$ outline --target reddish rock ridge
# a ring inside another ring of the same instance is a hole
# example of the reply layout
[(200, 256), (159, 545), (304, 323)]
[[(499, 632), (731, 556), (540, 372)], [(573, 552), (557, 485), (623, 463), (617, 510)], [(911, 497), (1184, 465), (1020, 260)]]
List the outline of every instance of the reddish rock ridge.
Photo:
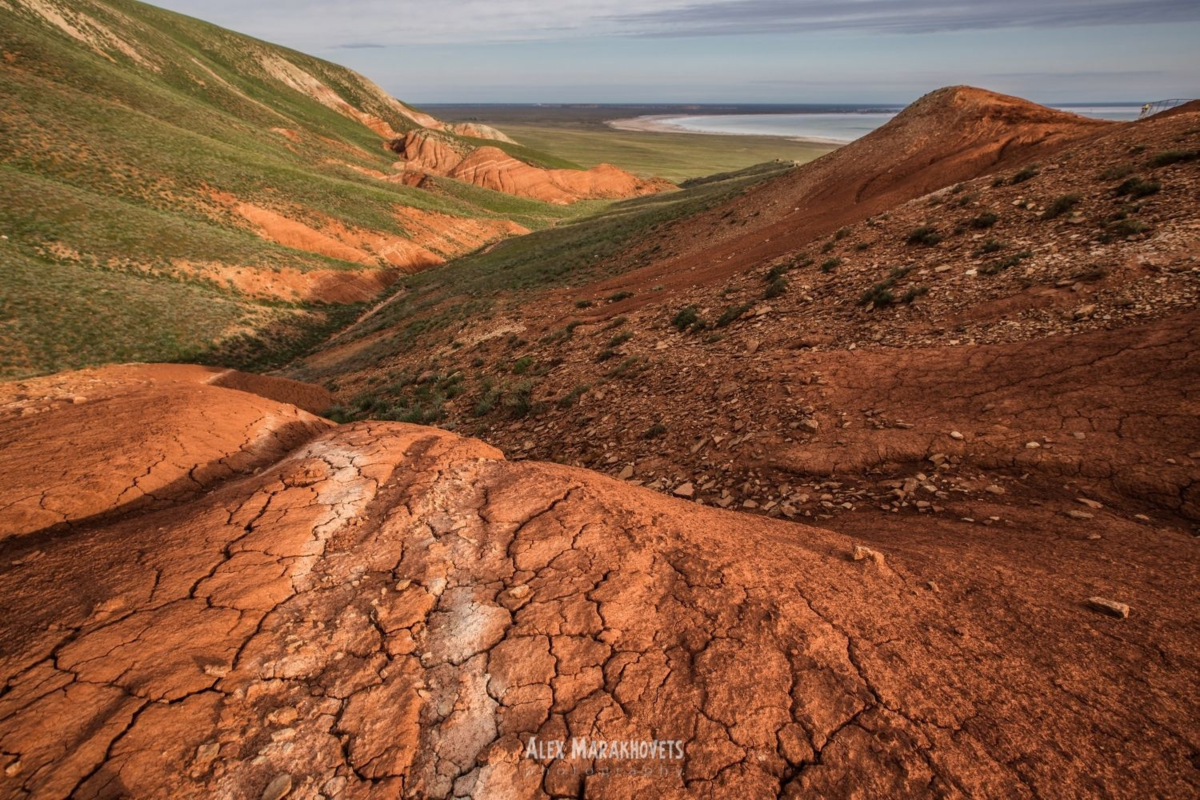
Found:
[[(684, 220), (672, 230), (674, 256), (611, 280), (606, 284), (627, 289), (662, 285), (668, 289), (716, 283), (790, 250), (803, 247), (818, 238), (936, 190), (1040, 158), (1048, 158), (1067, 145), (1115, 131), (1123, 124), (1081, 117), (1013, 97), (967, 86), (941, 88), (917, 100), (885, 125), (870, 134), (756, 188), (729, 204)], [(747, 222), (734, 228), (723, 223), (731, 210)]]
[[(506, 460), (492, 447), (445, 432), (393, 422), (324, 428), (256, 474), (224, 477), (187, 502), (3, 540), (0, 564), (0, 793), (5, 796), (490, 797), (811, 797), (998, 796), (1195, 795), (1198, 622), (1186, 599), (1193, 581), (1164, 532), (1115, 523), (1106, 558), (1059, 554), (1054, 540), (998, 530), (972, 548), (936, 536), (896, 538), (864, 550), (845, 534), (689, 505), (579, 469)], [(600, 740), (680, 740), (684, 758), (651, 763), (595, 760), (538, 761), (524, 756), (531, 735), (543, 741)], [(247, 403), (244, 393), (145, 372), (126, 409), (104, 421), (126, 433), (156, 428), (163, 393), (202, 394), (212, 407)], [(63, 408), (56, 427), (36, 430), (12, 416), (1, 424), (9, 446), (38, 452), (48, 471), (71, 470), (81, 453), (69, 416), (87, 413), (88, 403)], [(1091, 610), (1088, 598), (1112, 592), (1134, 608), (1128, 620)], [(198, 436), (219, 430), (211, 418), (192, 428)]]
[(427, 131), (417, 131), (392, 141), (389, 147), (404, 159), (395, 166), (403, 172), (407, 183), (419, 182), (421, 175), (445, 176), (496, 191), (558, 204), (568, 204), (585, 199), (616, 199), (652, 194), (669, 187), (666, 182), (659, 180), (644, 180), (611, 165), (601, 164), (588, 170), (547, 169), (530, 165), (513, 157), (496, 147), (465, 148)]
[(94, 517), (171, 504), (196, 495), (215, 483), (268, 465), (331, 424), (295, 406), (322, 411), (331, 405), (327, 391), (313, 385), (213, 368), (178, 365), (129, 365), (88, 370), (0, 385), (0, 499), (0, 539), (41, 530), (75, 526)]

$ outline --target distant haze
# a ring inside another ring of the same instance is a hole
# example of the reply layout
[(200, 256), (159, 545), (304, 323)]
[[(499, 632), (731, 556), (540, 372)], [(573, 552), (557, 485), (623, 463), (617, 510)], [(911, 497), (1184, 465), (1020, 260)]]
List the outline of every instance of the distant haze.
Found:
[(966, 83), (1049, 103), (1135, 101), (1200, 95), (1200, 2), (1190, 0), (750, 0), (443, 0), (437, 4), (421, 0), (259, 0), (158, 0), (155, 4), (353, 67), (408, 102), (738, 102), (777, 103), (838, 102), (905, 103), (939, 86)]

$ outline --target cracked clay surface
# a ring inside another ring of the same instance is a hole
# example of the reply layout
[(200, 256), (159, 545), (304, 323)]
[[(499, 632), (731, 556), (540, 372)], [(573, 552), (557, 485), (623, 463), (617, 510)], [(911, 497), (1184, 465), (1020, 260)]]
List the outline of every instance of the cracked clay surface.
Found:
[[(0, 797), (474, 797), (481, 798), (1194, 796), (1200, 790), (1194, 550), (1178, 531), (1114, 522), (1089, 558), (1062, 554), (1064, 542), (1040, 534), (1034, 518), (1025, 529), (995, 528), (970, 552), (948, 532), (887, 523), (870, 547), (883, 555), (853, 560), (859, 536), (690, 504), (576, 468), (505, 460), (496, 448), (440, 430), (378, 421), (337, 427), (276, 402), (190, 380), (157, 379), (149, 367), (136, 384), (112, 392), (123, 422), (161, 419), (162, 432), (68, 525), (13, 504), (0, 510), (0, 550)], [(242, 465), (160, 503), (145, 503), (99, 514), (163, 456), (161, 442), (195, 436), (173, 468), (231, 459)], [(529, 737), (545, 740), (681, 740), (685, 756), (636, 774), (621, 762), (527, 758)], [(0, 421), (6, 452), (45, 445), (51, 432), (15, 415)], [(1088, 611), (1082, 603), (1099, 586), (1130, 597), (1136, 613), (1122, 621)], [(78, 450), (47, 448), (37, 469), (72, 482)], [(92, 399), (37, 415), (68, 435)], [(289, 418), (297, 436), (260, 447), (262, 418)], [(218, 424), (204, 412), (218, 402), (234, 410)]]

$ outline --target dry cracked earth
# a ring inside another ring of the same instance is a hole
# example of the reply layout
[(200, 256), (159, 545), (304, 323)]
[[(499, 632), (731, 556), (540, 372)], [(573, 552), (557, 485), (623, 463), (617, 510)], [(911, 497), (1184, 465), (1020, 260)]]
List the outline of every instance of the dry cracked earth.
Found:
[[(1200, 789), (1195, 543), (1185, 518), (1194, 511), (1195, 461), (1161, 459), (1160, 444), (1195, 435), (1194, 374), (1170, 397), (1149, 381), (1155, 347), (1177, 359), (1195, 333), (1178, 327), (1096, 356), (1093, 363), (1150, 386), (1142, 397), (1124, 386), (1111, 400), (1068, 389), (1011, 409), (1002, 384), (973, 400), (993, 416), (943, 448), (962, 465), (990, 459), (1072, 481), (1070, 431), (1102, 436), (1110, 470), (1066, 514), (1034, 485), (971, 499), (984, 527), (944, 516), (846, 515), (841, 532), (684, 502), (583, 469), (507, 459), (490, 445), (435, 429), (382, 421), (336, 426), (291, 404), (320, 408), (321, 390), (286, 381), (190, 367), (114, 367), (6, 385), (0, 399), (0, 437), (6, 505), (0, 509), (0, 794), (7, 797), (893, 797), (1194, 797)], [(678, 740), (682, 759), (531, 758), (530, 737), (542, 742)], [(1053, 428), (1055, 444), (1008, 457), (1007, 441)], [(886, 447), (925, 451), (924, 434), (900, 428)], [(1017, 352), (975, 367), (1002, 373), (1032, 360)], [(851, 395), (868, 389), (833, 369), (826, 385)], [(951, 381), (952, 366), (915, 362), (899, 366)], [(900, 384), (879, 383), (873, 389), (905, 411)], [(1115, 443), (1128, 436), (1149, 444), (1141, 462)], [(1048, 375), (1062, 368), (1044, 353), (1036, 371)]]

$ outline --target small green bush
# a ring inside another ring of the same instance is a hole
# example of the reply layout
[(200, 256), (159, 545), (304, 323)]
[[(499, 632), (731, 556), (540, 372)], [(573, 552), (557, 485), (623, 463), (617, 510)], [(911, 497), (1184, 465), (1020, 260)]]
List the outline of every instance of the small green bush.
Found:
[(788, 282), (785, 277), (780, 276), (771, 282), (767, 287), (764, 293), (764, 299), (770, 299), (782, 296), (787, 290), (788, 286)]
[(919, 244), (927, 246), (934, 246), (941, 242), (943, 238), (937, 231), (936, 227), (929, 225), (923, 225), (910, 232), (905, 241), (911, 245)]
[(620, 291), (613, 294), (607, 298), (607, 302), (612, 303), (619, 302), (634, 296), (634, 293), (630, 291)]
[(696, 306), (687, 306), (679, 311), (671, 320), (671, 325), (682, 332), (695, 325), (699, 322), (699, 315)]
[(1073, 210), (1079, 203), (1082, 199), (1081, 195), (1074, 193), (1058, 196), (1050, 203), (1042, 215), (1043, 219), (1048, 220), (1057, 218)]
[(1125, 177), (1131, 174), (1134, 170), (1134, 164), (1127, 162), (1111, 167), (1103, 171), (1100, 175), (1100, 180), (1117, 180)]
[(1038, 176), (1040, 173), (1037, 165), (1030, 165), (1015, 173), (1009, 181), (1010, 185), (1017, 185), (1028, 181)]
[(978, 215), (970, 220), (971, 227), (978, 229), (987, 229), (993, 227), (999, 219), (998, 215), (993, 212), (989, 211)]
[(1200, 150), (1172, 150), (1158, 153), (1151, 157), (1150, 162), (1151, 166), (1156, 168), (1174, 164), (1194, 161), (1200, 158)]
[(608, 343), (608, 347), (612, 348), (620, 345), (632, 339), (633, 335), (630, 331), (624, 331), (614, 335)]
[(976, 255), (984, 255), (994, 253), (1006, 248), (1008, 246), (1003, 242), (994, 238), (988, 238), (975, 252)]
[(580, 299), (574, 302), (577, 309), (581, 309), (590, 307), (593, 305), (592, 301), (585, 299)]
[(727, 326), (740, 318), (751, 308), (751, 304), (742, 304), (727, 307), (715, 323), (716, 327), (722, 328)]
[(667, 432), (667, 427), (659, 422), (653, 425), (642, 434), (642, 438), (647, 440), (657, 438), (661, 436)]
[(843, 263), (843, 259), (834, 257), (826, 260), (821, 264), (820, 269), (822, 273), (828, 274)]
[(1134, 199), (1145, 197), (1158, 193), (1161, 189), (1161, 184), (1157, 181), (1148, 181), (1136, 176), (1128, 179), (1121, 184), (1115, 191), (1116, 196), (1129, 196)]
[(535, 359), (531, 356), (523, 356), (514, 362), (511, 368), (512, 375), (522, 375), (529, 371), (535, 362)]

